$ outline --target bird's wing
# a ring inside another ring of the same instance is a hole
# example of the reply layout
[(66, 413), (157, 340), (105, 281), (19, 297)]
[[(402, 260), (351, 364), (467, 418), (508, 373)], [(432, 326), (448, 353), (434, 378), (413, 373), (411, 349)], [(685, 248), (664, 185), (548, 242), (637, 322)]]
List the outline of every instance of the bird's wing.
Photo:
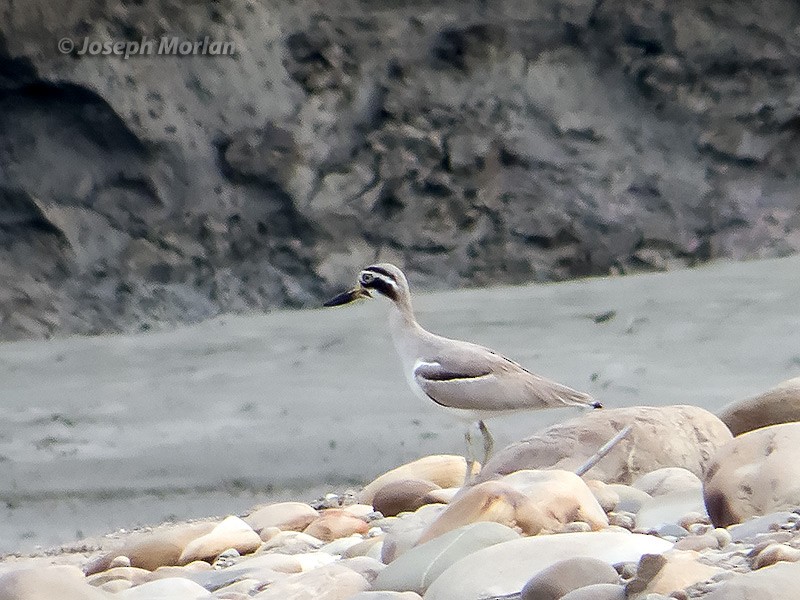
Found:
[(488, 412), (499, 411), (532, 410), (573, 405), (592, 406), (596, 404), (589, 395), (531, 373), (516, 363), (488, 349), (470, 344), (465, 344), (456, 349), (451, 349), (428, 360), (419, 362), (413, 372), (414, 379), (428, 397), (438, 404), (451, 408)]

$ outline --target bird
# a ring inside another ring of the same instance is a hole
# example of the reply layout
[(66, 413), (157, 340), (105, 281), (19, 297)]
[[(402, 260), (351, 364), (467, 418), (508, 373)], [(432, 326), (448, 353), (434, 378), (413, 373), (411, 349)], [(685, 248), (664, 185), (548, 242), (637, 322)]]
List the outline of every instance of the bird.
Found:
[(476, 422), (483, 439), (483, 465), (493, 453), (494, 439), (484, 421), (490, 417), (508, 413), (571, 406), (603, 408), (592, 396), (530, 372), (519, 364), (490, 349), (471, 342), (448, 338), (429, 332), (417, 322), (412, 305), (410, 287), (402, 270), (393, 264), (381, 263), (365, 267), (359, 274), (356, 287), (340, 294), (324, 303), (325, 307), (339, 306), (375, 296), (390, 300), (389, 323), (392, 338), (409, 386), (416, 396), (427, 402), (432, 401), (466, 423), (465, 439), (467, 446), (467, 481), (474, 463), (469, 426)]

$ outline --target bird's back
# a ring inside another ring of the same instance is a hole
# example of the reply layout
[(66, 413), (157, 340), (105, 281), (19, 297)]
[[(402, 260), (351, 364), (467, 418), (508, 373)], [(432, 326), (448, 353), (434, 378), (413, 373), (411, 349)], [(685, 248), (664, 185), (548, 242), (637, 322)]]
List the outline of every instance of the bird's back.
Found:
[(599, 407), (591, 396), (530, 372), (519, 364), (485, 347), (472, 343), (429, 334), (425, 347), (427, 352), (421, 352), (412, 378), (434, 402), (446, 407), (494, 413), (573, 406)]

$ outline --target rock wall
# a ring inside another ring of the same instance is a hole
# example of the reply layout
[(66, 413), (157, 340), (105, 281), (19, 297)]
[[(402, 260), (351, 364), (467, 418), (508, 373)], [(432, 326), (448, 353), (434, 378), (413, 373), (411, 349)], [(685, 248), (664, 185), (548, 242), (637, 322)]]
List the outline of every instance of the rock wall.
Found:
[[(541, 280), (687, 265), (718, 257), (743, 258), (789, 254), (800, 249), (800, 43), (800, 7), (790, 0), (751, 2), (721, 0), (677, 1), (496, 0), (487, 1), (223, 0), (195, 4), (173, 0), (78, 0), (68, 3), (30, 0), (0, 3), (0, 337), (4, 339), (139, 329), (232, 311), (308, 305), (352, 282), (358, 268), (378, 258), (404, 264), (414, 286), (432, 288)], [(58, 52), (59, 39), (106, 41), (157, 39), (162, 36), (235, 42), (234, 56), (81, 56)]]

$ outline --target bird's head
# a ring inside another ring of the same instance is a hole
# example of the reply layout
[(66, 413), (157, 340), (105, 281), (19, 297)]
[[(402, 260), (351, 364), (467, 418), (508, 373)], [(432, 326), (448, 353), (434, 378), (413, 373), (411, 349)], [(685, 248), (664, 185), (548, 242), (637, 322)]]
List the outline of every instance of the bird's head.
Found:
[(349, 291), (340, 294), (324, 303), (325, 307), (337, 306), (347, 304), (361, 298), (373, 298), (373, 293), (385, 297), (394, 302), (398, 302), (402, 298), (407, 297), (409, 293), (408, 283), (402, 271), (397, 267), (388, 263), (379, 263), (365, 268), (359, 274), (357, 286)]

